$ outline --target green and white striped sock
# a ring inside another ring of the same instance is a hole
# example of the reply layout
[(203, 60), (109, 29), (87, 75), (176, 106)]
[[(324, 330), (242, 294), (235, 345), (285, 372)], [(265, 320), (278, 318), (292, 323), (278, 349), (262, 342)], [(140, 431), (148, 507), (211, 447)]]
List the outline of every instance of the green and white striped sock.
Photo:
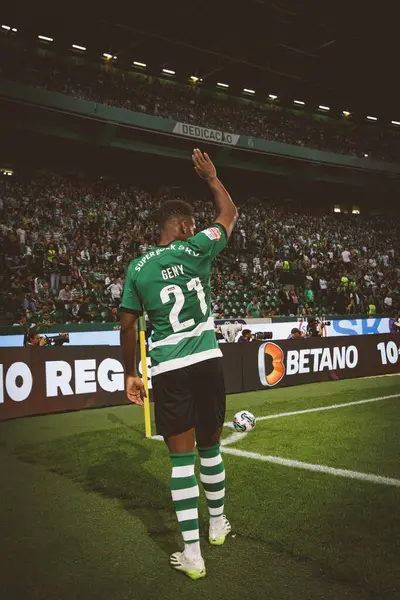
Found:
[(209, 511), (211, 527), (219, 522), (224, 511), (225, 483), (225, 472), (223, 460), (220, 451), (220, 443), (214, 446), (206, 448), (198, 448), (200, 459), (200, 477), (206, 496)]
[(199, 489), (194, 471), (195, 467), (196, 456), (195, 452), (180, 454), (170, 454), (172, 465), (172, 472), (171, 485), (172, 497), (177, 516), (178, 521), (185, 545), (185, 553), (188, 557), (193, 559), (201, 556), (200, 550), (199, 535), (198, 507), (199, 497)]

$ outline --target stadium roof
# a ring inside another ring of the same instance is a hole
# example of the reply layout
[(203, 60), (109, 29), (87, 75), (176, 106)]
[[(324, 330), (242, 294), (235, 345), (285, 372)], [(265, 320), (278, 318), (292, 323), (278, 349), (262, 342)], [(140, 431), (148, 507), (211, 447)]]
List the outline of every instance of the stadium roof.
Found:
[(195, 75), (203, 80), (202, 85), (216, 86), (218, 82), (229, 84), (229, 92), (243, 93), (244, 88), (266, 98), (271, 94), (291, 103), (296, 99), (314, 107), (320, 105), (338, 111), (344, 110), (400, 121), (400, 90), (395, 73), (400, 39), (397, 32), (399, 12), (383, 13), (377, 5), (339, 0), (334, 3), (291, 0), (248, 0), (239, 4), (225, 0), (204, 0), (200, 3), (177, 0), (170, 2), (117, 2), (113, 4), (91, 4), (91, 11), (67, 2), (62, 12), (60, 3), (32, 3), (31, 9), (19, 2), (3, 7), (1, 21), (18, 29), (17, 35), (25, 35), (37, 40), (38, 34), (54, 38), (54, 45), (69, 47), (73, 44), (83, 46), (88, 54), (98, 57), (107, 52), (122, 66), (132, 66), (133, 61), (145, 63), (147, 72), (155, 74), (167, 69), (176, 73), (175, 78), (182, 80)]

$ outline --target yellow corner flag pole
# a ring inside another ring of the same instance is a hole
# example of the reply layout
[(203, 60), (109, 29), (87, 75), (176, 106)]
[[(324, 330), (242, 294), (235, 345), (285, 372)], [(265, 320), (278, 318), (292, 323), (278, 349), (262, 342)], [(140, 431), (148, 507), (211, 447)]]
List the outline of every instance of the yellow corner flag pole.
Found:
[(139, 340), (141, 361), (142, 371), (142, 378), (146, 395), (144, 399), (144, 413), (145, 433), (147, 439), (151, 436), (151, 425), (150, 410), (149, 391), (148, 382), (147, 367), (146, 344), (145, 333), (146, 329), (145, 318), (143, 315), (139, 320)]

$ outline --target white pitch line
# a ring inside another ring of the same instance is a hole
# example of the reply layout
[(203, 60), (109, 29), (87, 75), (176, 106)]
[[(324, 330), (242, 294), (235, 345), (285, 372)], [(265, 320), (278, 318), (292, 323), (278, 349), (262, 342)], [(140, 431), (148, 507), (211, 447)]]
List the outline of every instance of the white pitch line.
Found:
[(330, 474), (336, 476), (364, 481), (396, 487), (400, 487), (400, 480), (373, 474), (365, 473), (343, 469), (339, 469), (323, 465), (308, 463), (284, 458), (276, 456), (270, 456), (241, 450), (233, 448), (222, 447), (221, 452), (241, 457), (278, 464), (283, 466)]
[[(258, 417), (256, 418), (256, 422), (264, 420), (272, 419), (303, 414), (340, 408), (374, 402), (400, 397), (400, 393), (391, 395), (367, 399), (345, 403), (319, 407), (314, 408), (282, 413), (274, 414)], [(228, 427), (233, 428), (232, 422), (227, 422), (223, 424)]]
[[(366, 473), (343, 469), (339, 469), (327, 466), (288, 459), (276, 456), (264, 455), (258, 453), (241, 450), (234, 448), (228, 448), (227, 445), (238, 441), (247, 435), (248, 432), (235, 432), (228, 437), (221, 441), (221, 452), (245, 458), (278, 464), (284, 466), (316, 472), (326, 473), (336, 476), (364, 481), (396, 487), (400, 487), (400, 480), (392, 478)], [(149, 438), (163, 442), (163, 436), (155, 435)]]
[(221, 446), (225, 446), (229, 444), (229, 445), (240, 441), (244, 438), (246, 437), (249, 432), (247, 431), (245, 432), (235, 432), (231, 434), (227, 437), (221, 440)]

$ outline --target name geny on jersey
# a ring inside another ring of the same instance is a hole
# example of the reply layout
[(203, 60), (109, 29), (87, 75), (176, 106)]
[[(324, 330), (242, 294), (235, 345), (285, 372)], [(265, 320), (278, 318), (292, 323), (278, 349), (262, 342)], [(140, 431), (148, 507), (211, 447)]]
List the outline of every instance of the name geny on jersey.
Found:
[(173, 266), (161, 271), (163, 279), (167, 279), (176, 277), (184, 273), (183, 266), (184, 265), (176, 265), (178, 266)]
[(194, 257), (198, 257), (199, 253), (194, 251), (190, 248), (181, 244), (179, 245), (171, 243), (168, 247), (164, 248), (158, 248), (154, 251), (151, 251), (142, 257), (135, 267), (135, 271), (140, 271), (143, 266), (152, 258), (160, 254), (165, 251), (176, 251), (176, 250), (180, 251), (184, 250), (188, 254)]

